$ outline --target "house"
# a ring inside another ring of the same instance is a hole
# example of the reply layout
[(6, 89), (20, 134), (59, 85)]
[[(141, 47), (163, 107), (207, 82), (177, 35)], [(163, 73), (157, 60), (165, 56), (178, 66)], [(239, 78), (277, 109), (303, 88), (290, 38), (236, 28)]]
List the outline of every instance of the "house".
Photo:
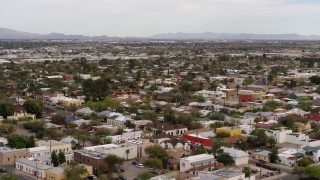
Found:
[(143, 132), (141, 131), (132, 131), (130, 132), (126, 132), (121, 135), (118, 135), (110, 136), (112, 139), (112, 143), (119, 143), (123, 141), (136, 140), (142, 139), (141, 138), (143, 134)]
[[(46, 177), (47, 180), (65, 180), (66, 178), (64, 171), (65, 170), (61, 167), (55, 167), (48, 169), (45, 171)], [(82, 178), (84, 178), (93, 174), (93, 170), (92, 166), (84, 165), (86, 164), (81, 164), (81, 166), (83, 166), (87, 169), (87, 173), (82, 176)]]
[(183, 135), (183, 133), (184, 133), (188, 130), (187, 126), (186, 126), (182, 124), (176, 124), (174, 125), (162, 123), (157, 123), (153, 124), (148, 124), (144, 127), (147, 129), (149, 129), (155, 134), (167, 134), (175, 136)]
[(272, 152), (265, 150), (263, 150), (263, 151), (255, 153), (254, 156), (256, 160), (262, 160), (266, 162), (270, 162), (269, 154)]
[(18, 120), (21, 118), (26, 118), (34, 120), (37, 117), (33, 114), (31, 114), (27, 113), (26, 109), (22, 106), (20, 105), (16, 105), (18, 106), (14, 106), (14, 112), (13, 116), (8, 116), (7, 119)]
[(39, 146), (41, 147), (28, 148), (29, 154), (30, 152), (30, 157), (32, 158), (36, 158), (42, 156), (48, 155), (52, 154), (50, 152), (50, 147), (44, 146)]
[(79, 145), (79, 141), (75, 138), (71, 136), (68, 136), (60, 140), (61, 142), (70, 143), (72, 148), (72, 149), (76, 149)]
[(140, 158), (147, 158), (148, 156), (145, 151), (145, 148), (151, 145), (154, 145), (154, 143), (151, 143), (150, 140), (146, 139), (142, 139), (137, 141), (135, 140), (130, 140), (126, 143), (130, 143), (133, 144), (137, 146), (137, 157)]
[(55, 104), (58, 104), (62, 106), (79, 106), (83, 105), (85, 101), (81, 99), (72, 98), (68, 97), (66, 97), (62, 95), (62, 96), (52, 97), (51, 96), (50, 101)]
[(206, 90), (203, 90), (195, 92), (195, 95), (202, 96), (205, 98), (212, 98), (217, 99), (226, 98), (226, 93), (225, 93), (221, 91), (212, 91)]
[(217, 135), (212, 131), (207, 131), (198, 133), (190, 134), (185, 134), (182, 136), (193, 144), (200, 144), (204, 146), (209, 147), (211, 146), (211, 137), (215, 137)]
[(316, 162), (320, 162), (320, 145), (319, 147), (315, 147), (305, 146), (304, 148), (303, 146), (304, 154), (311, 156), (312, 156), (313, 161)]
[(224, 151), (223, 152), (228, 154), (232, 157), (234, 161), (236, 166), (243, 165), (249, 164), (248, 163), (249, 159), (249, 155), (248, 153), (241, 150), (234, 149), (233, 147), (231, 148), (226, 147), (222, 147), (220, 148)]
[(118, 126), (120, 128), (125, 128), (125, 123), (126, 121), (130, 121), (132, 122), (133, 120), (131, 116), (127, 116), (120, 113), (112, 112), (111, 112), (106, 119), (107, 119), (107, 123), (105, 124), (109, 125)]
[(313, 147), (320, 146), (320, 140), (313, 139), (308, 136), (308, 135), (301, 133), (293, 133), (291, 129), (283, 128), (283, 127), (276, 130), (273, 130), (269, 129), (265, 132), (267, 136), (269, 136), (274, 137), (278, 144), (279, 143), (285, 143), (283, 142), (295, 144), (303, 146), (309, 146)]
[(112, 95), (115, 96), (130, 95), (136, 95), (134, 94), (138, 95), (139, 93), (139, 89), (132, 89), (129, 88), (125, 89), (120, 89), (112, 91)]
[(19, 158), (28, 158), (29, 156), (29, 152), (26, 148), (18, 149), (14, 149), (7, 147), (0, 147), (0, 164), (14, 164), (15, 160)]
[(207, 154), (200, 154), (198, 155), (197, 155), (186, 157), (180, 159), (180, 172), (187, 172), (196, 171), (200, 169), (211, 167), (215, 165), (215, 159), (213, 155)]
[(239, 125), (238, 127), (247, 134), (249, 135), (256, 129), (254, 125), (250, 125), (244, 124), (243, 125)]
[(79, 110), (75, 111), (75, 114), (84, 116), (88, 116), (96, 112), (92, 110), (88, 107), (84, 107), (86, 108), (77, 109)]
[(83, 164), (87, 165), (92, 166), (92, 168), (93, 174), (97, 175), (103, 173), (104, 173), (104, 169), (103, 171), (100, 167), (104, 164), (105, 164), (105, 159), (104, 161), (105, 155), (102, 154), (98, 152), (83, 150), (77, 150), (75, 151), (74, 152), (74, 161), (80, 163), (78, 164)]
[(43, 146), (49, 147), (51, 152), (55, 151), (56, 153), (63, 152), (66, 154), (67, 153), (71, 151), (72, 151), (71, 143), (59, 141), (54, 140), (50, 140), (46, 141), (44, 140), (40, 140), (35, 142), (36, 147)]
[(255, 176), (253, 173), (250, 177), (246, 178), (244, 173), (242, 172), (242, 168), (225, 168), (221, 169), (213, 171), (207, 170), (199, 171), (198, 173), (198, 177), (192, 179), (195, 180), (247, 180), (247, 179), (251, 180), (255, 180)]
[[(84, 150), (94, 152), (99, 153), (106, 156), (106, 155), (111, 154), (115, 154), (119, 157), (126, 159), (133, 159), (137, 157), (137, 145), (133, 143), (124, 143), (122, 144), (107, 144), (94, 146), (84, 147)], [(129, 154), (126, 153), (127, 150), (129, 150)]]
[(223, 133), (230, 135), (228, 136), (232, 136), (241, 135), (242, 134), (242, 130), (236, 126), (232, 126), (234, 127), (225, 127), (217, 128), (216, 130), (216, 134)]
[(278, 152), (278, 162), (285, 165), (289, 166), (293, 166), (296, 162), (296, 160), (304, 155), (302, 152), (295, 148), (283, 148), (278, 150), (279, 154)]
[(320, 120), (320, 113), (308, 113), (310, 114), (305, 114), (304, 116), (308, 121), (312, 121), (319, 122)]
[(33, 160), (29, 160), (24, 158), (19, 158), (21, 159), (17, 159), (15, 165), (15, 170), (18, 171), (37, 177), (37, 179), (40, 178), (45, 179), (46, 177), (46, 170), (51, 169), (52, 167), (38, 162)]

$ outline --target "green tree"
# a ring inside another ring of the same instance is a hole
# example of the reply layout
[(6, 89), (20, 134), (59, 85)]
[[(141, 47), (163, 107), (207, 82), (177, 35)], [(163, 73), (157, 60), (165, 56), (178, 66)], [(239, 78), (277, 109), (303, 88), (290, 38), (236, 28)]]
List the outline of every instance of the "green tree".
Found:
[(217, 160), (219, 163), (223, 163), (225, 165), (232, 165), (234, 162), (233, 158), (227, 153), (221, 153), (221, 154), (217, 156)]
[(249, 167), (244, 167), (242, 171), (245, 175), (246, 178), (250, 177), (252, 173), (251, 170), (251, 168)]
[(210, 127), (214, 129), (216, 131), (217, 128), (220, 128), (224, 126), (224, 123), (219, 121), (215, 122), (211, 124), (210, 123)]
[(170, 157), (168, 153), (165, 149), (158, 145), (152, 145), (145, 148), (145, 150), (146, 154), (150, 157), (148, 158), (157, 158), (161, 159), (164, 165), (166, 165), (168, 160), (170, 159)]
[(131, 129), (135, 127), (135, 123), (134, 125), (131, 121), (128, 120), (124, 123), (127, 128), (131, 128)]
[(116, 164), (121, 164), (123, 163), (123, 159), (114, 154), (110, 154), (106, 156), (105, 161), (109, 166), (110, 169), (111, 167), (111, 171), (114, 169)]
[(59, 158), (55, 151), (54, 150), (51, 154), (51, 162), (53, 165), (55, 167), (59, 166)]
[(176, 138), (172, 138), (170, 141), (173, 146), (174, 149), (178, 143), (178, 139)]
[(87, 173), (87, 169), (82, 165), (79, 165), (79, 164), (75, 162), (71, 162), (69, 165), (64, 168), (64, 172), (66, 176), (67, 180), (78, 180), (82, 179), (82, 175), (83, 176)]
[(13, 175), (9, 173), (5, 173), (5, 174), (0, 175), (0, 180), (18, 180), (18, 178)]
[(152, 178), (153, 176), (154, 178), (154, 174), (151, 173), (146, 171), (147, 172), (143, 172), (139, 174), (138, 175), (137, 177), (141, 180), (148, 180)]
[(126, 151), (125, 151), (127, 156), (127, 160), (128, 160), (128, 156), (130, 152), (130, 149), (126, 149)]
[(55, 115), (51, 118), (51, 122), (55, 124), (61, 125), (65, 125), (66, 123), (66, 118), (64, 116), (60, 115)]
[(271, 163), (274, 163), (279, 159), (278, 154), (278, 150), (275, 148), (273, 148), (273, 150), (272, 148), (270, 152), (272, 153), (269, 154), (269, 158)]
[(14, 108), (12, 103), (6, 102), (0, 102), (0, 116), (4, 116), (2, 117), (7, 118), (8, 116), (12, 116), (14, 113)]
[(300, 158), (297, 162), (298, 165), (306, 167), (307, 166), (311, 165), (313, 162), (312, 158), (308, 156), (303, 156), (305, 157)]
[(274, 148), (277, 142), (276, 142), (275, 138), (271, 137), (268, 137), (268, 141), (267, 139), (269, 146), (269, 147)]
[(244, 78), (243, 82), (243, 86), (247, 87), (249, 85), (253, 83), (253, 77), (251, 76), (247, 76), (249, 77)]
[(41, 101), (30, 99), (29, 99), (25, 101), (23, 105), (27, 112), (33, 114), (34, 114), (38, 117), (41, 117), (43, 107), (43, 103)]
[(320, 76), (316, 76), (318, 75), (314, 76), (312, 76), (308, 79), (312, 82), (311, 83), (317, 84), (315, 85), (319, 85), (320, 83)]
[(58, 157), (59, 163), (60, 165), (65, 163), (66, 162), (66, 158), (64, 152), (60, 152), (58, 153)]
[(35, 146), (35, 144), (34, 137), (32, 136), (29, 137), (21, 135), (16, 134), (12, 134), (7, 137), (8, 142), (8, 146), (12, 148), (18, 148), (16, 149), (25, 148), (30, 148)]
[(265, 146), (267, 142), (268, 138), (269, 137), (265, 134), (265, 130), (263, 129), (256, 129), (252, 134), (256, 136), (254, 139), (255, 145), (256, 146), (258, 147)]
[(163, 163), (161, 159), (157, 158), (150, 158), (146, 160), (145, 159), (144, 165), (145, 165), (151, 168), (158, 169), (163, 169)]
[(305, 172), (305, 167), (295, 166), (297, 167), (294, 167), (293, 171), (292, 169), (292, 174), (300, 176), (299, 177), (299, 179), (301, 179), (306, 171)]
[(221, 148), (224, 144), (221, 139), (212, 139), (211, 150), (214, 156), (216, 157), (219, 151), (221, 151)]

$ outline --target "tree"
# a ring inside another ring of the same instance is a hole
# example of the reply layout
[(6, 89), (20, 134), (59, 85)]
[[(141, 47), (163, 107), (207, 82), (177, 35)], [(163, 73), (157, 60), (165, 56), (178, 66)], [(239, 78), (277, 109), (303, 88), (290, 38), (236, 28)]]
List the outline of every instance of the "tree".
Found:
[(168, 153), (165, 149), (158, 145), (152, 145), (145, 148), (145, 150), (146, 154), (150, 157), (148, 158), (157, 158), (161, 159), (164, 165), (166, 165), (168, 160), (169, 160), (170, 157)]
[(66, 120), (64, 116), (57, 114), (58, 115), (54, 115), (51, 119), (51, 122), (55, 124), (61, 125), (65, 125), (66, 124)]
[(25, 101), (23, 105), (27, 112), (33, 114), (34, 114), (38, 117), (41, 117), (43, 107), (43, 103), (37, 100), (29, 99)]
[(210, 128), (213, 128), (215, 132), (217, 128), (220, 128), (224, 126), (224, 123), (219, 121), (218, 121), (216, 122), (215, 122), (211, 124), (210, 123)]
[(66, 158), (64, 152), (63, 153), (62, 151), (58, 153), (58, 160), (60, 165), (66, 162)]
[(109, 166), (109, 169), (110, 167), (112, 171), (113, 170), (116, 164), (122, 164), (123, 160), (123, 159), (114, 154), (110, 154), (106, 156), (105, 161)]
[(242, 171), (245, 175), (246, 178), (251, 176), (251, 172), (252, 174), (251, 169), (250, 167), (244, 167)]
[(125, 131), (121, 128), (118, 128), (116, 132), (114, 133), (117, 135), (121, 135), (121, 142), (122, 140), (122, 136), (124, 132)]
[(312, 158), (308, 156), (303, 156), (305, 157), (300, 158), (297, 162), (298, 165), (306, 167), (307, 166), (311, 165), (313, 162)]
[(218, 157), (217, 155), (217, 160), (219, 163), (223, 163), (225, 165), (230, 165), (234, 163), (234, 161), (232, 157), (227, 153), (221, 153)]
[(278, 150), (276, 148), (272, 148), (274, 149), (271, 149), (269, 156), (270, 162), (273, 163), (274, 163), (279, 159), (278, 154)]
[(218, 153), (221, 149), (221, 148), (224, 144), (221, 139), (212, 139), (212, 143), (211, 150), (214, 156), (216, 157)]
[(251, 76), (247, 76), (249, 77), (244, 78), (243, 82), (243, 86), (247, 86), (246, 87), (251, 84), (253, 83), (253, 77)]
[(82, 179), (82, 175), (83, 176), (87, 173), (87, 169), (82, 165), (79, 165), (79, 164), (75, 162), (71, 162), (69, 165), (64, 168), (64, 172), (66, 176), (66, 179), (71, 180), (77, 180)]
[(292, 174), (295, 174), (299, 176), (299, 179), (301, 179), (305, 172), (305, 167), (295, 166), (297, 167), (294, 167), (293, 171), (292, 169)]
[(54, 150), (51, 154), (51, 162), (53, 165), (55, 167), (59, 166), (59, 160), (58, 156)]
[(131, 121), (128, 120), (124, 123), (127, 128), (131, 128), (131, 129), (135, 127), (135, 123), (134, 125)]
[(127, 156), (127, 160), (128, 160), (128, 156), (130, 152), (129, 148), (128, 150), (127, 148), (126, 151), (125, 151)]
[(265, 130), (263, 129), (258, 129), (256, 130), (252, 133), (252, 134), (256, 136), (256, 138), (254, 140), (256, 146), (258, 147), (265, 146), (267, 142), (268, 138), (269, 137), (265, 134)]
[(272, 137), (268, 137), (268, 141), (269, 147), (274, 148), (277, 142), (276, 142), (275, 138)]
[(320, 83), (320, 76), (316, 75), (317, 76), (312, 76), (308, 79), (312, 82), (311, 83), (317, 84), (315, 85), (319, 85)]
[(14, 108), (12, 104), (13, 103), (5, 102), (1, 102), (0, 105), (0, 116), (4, 116), (2, 117), (7, 118), (8, 116), (12, 116), (14, 113)]
[(178, 143), (178, 139), (176, 138), (172, 138), (170, 141), (173, 147), (174, 149)]
[(28, 137), (26, 136), (16, 134), (12, 134), (7, 137), (8, 142), (8, 146), (12, 148), (18, 148), (16, 149), (24, 148), (28, 148), (35, 147), (35, 141), (33, 136)]
[(13, 175), (9, 173), (5, 173), (5, 174), (0, 175), (0, 180), (18, 180), (18, 178)]
[(157, 158), (150, 158), (146, 160), (145, 159), (144, 165), (145, 165), (151, 168), (158, 169), (163, 169), (163, 163), (161, 159)]
[(154, 178), (154, 174), (151, 173), (146, 171), (147, 172), (143, 172), (139, 174), (138, 175), (137, 177), (141, 180), (148, 180), (152, 178), (153, 176)]

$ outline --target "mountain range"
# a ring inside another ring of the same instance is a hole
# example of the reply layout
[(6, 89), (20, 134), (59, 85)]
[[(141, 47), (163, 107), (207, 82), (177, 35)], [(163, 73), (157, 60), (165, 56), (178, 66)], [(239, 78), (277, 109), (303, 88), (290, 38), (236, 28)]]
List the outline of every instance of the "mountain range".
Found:
[(320, 40), (320, 36), (316, 35), (307, 36), (296, 34), (255, 34), (237, 33), (239, 34), (233, 33), (214, 33), (210, 32), (198, 33), (182, 33), (184, 32), (162, 34), (158, 34), (148, 37), (112, 37), (104, 35), (100, 36), (95, 36), (73, 35), (68, 35), (59, 33), (41, 34), (26, 32), (19, 31), (5, 28), (0, 28), (0, 39), (13, 39), (17, 40), (36, 39), (42, 40), (49, 39), (61, 40), (65, 39), (76, 40), (106, 40), (110, 41), (123, 40), (139, 40), (146, 39), (153, 40), (151, 39), (160, 40), (239, 40), (244, 39), (267, 40)]

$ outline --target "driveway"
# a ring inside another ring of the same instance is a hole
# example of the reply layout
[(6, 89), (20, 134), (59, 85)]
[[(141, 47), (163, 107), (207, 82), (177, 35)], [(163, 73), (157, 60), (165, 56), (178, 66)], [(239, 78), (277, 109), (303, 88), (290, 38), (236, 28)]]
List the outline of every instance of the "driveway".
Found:
[(120, 166), (126, 171), (120, 174), (124, 175), (123, 176), (127, 178), (127, 180), (133, 180), (138, 174), (149, 170), (150, 169), (146, 167), (144, 168), (140, 168), (134, 167), (136, 166), (132, 164), (132, 161), (126, 161)]

